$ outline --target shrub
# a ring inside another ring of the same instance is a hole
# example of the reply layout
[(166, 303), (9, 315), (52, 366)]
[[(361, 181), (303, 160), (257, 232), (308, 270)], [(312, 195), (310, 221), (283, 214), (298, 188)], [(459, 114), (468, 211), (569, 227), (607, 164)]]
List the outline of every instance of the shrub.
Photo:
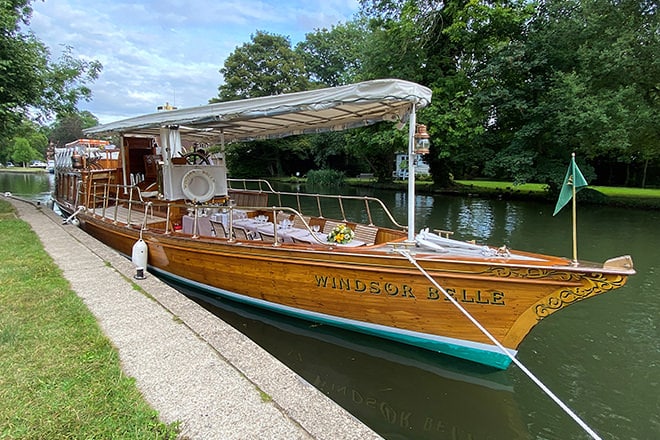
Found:
[(326, 186), (331, 185), (342, 185), (345, 179), (345, 175), (343, 172), (331, 169), (323, 169), (319, 170), (312, 170), (308, 171), (307, 176), (307, 183), (311, 185), (322, 185)]

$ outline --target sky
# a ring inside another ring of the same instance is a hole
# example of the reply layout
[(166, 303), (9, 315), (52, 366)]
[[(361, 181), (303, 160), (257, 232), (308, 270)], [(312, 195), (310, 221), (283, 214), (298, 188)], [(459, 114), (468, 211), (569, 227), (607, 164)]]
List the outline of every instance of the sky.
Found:
[(154, 112), (158, 107), (167, 103), (182, 108), (207, 104), (209, 99), (217, 96), (222, 77), (219, 71), (227, 57), (238, 47), (250, 42), (257, 30), (289, 37), (293, 46), (304, 39), (307, 33), (351, 20), (359, 8), (358, 0), (154, 0), (35, 0), (29, 28), (50, 49), (51, 59), (56, 60), (65, 46), (72, 47), (73, 55), (84, 60), (99, 60), (104, 66), (99, 78), (90, 85), (93, 93), (92, 101), (79, 103), (79, 110), (88, 110), (103, 123)]

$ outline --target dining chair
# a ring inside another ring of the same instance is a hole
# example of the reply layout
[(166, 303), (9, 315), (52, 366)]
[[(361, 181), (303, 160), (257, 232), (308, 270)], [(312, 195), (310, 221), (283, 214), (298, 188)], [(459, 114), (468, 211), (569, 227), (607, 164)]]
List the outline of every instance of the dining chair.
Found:
[(209, 224), (210, 222), (211, 229), (215, 237), (222, 238), (227, 238), (227, 233), (222, 222), (220, 222), (209, 219)]
[(334, 228), (340, 224), (342, 223), (338, 222), (327, 220), (324, 225), (323, 228), (323, 233), (329, 234)]
[(365, 242), (366, 245), (373, 245), (375, 242), (378, 229), (377, 227), (367, 226), (359, 224), (355, 226), (355, 231), (354, 238), (361, 241)]
[(311, 217), (312, 216), (303, 216), (301, 217), (297, 215), (295, 215), (293, 221), (293, 227), (296, 228), (303, 229), (307, 229), (308, 226), (309, 228), (309, 224)]
[(235, 226), (233, 226), (233, 231), (234, 235), (237, 240), (249, 240), (253, 239), (250, 233), (243, 228)]
[(275, 238), (274, 235), (268, 234), (263, 232), (259, 232), (259, 234), (261, 238), (262, 241), (268, 243), (273, 243), (275, 242)]
[(281, 220), (290, 220), (292, 216), (281, 211), (277, 213), (276, 218), (276, 223), (279, 224), (283, 221)]

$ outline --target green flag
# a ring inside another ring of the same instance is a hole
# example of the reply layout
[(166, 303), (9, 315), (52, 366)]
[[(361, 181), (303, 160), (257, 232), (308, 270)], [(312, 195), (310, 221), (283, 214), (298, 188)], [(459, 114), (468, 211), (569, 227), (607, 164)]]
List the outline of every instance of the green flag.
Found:
[(574, 154), (573, 156), (563, 183), (559, 197), (554, 211), (553, 216), (557, 214), (571, 199), (573, 195), (573, 185), (576, 192), (588, 185), (588, 184), (575, 162)]

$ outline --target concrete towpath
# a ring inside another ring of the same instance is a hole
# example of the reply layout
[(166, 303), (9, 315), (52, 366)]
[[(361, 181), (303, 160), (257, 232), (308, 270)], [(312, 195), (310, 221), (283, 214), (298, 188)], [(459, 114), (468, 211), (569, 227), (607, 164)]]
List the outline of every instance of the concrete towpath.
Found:
[[(381, 437), (245, 336), (189, 299), (151, 275), (144, 280), (134, 281), (135, 269), (131, 262), (74, 226), (62, 224), (62, 218), (45, 206), (39, 206), (9, 197), (4, 197), (16, 207), (20, 218), (29, 223), (76, 293), (81, 297), (119, 353), (123, 369), (127, 375), (133, 377), (146, 400), (159, 412), (161, 420), (167, 423), (180, 421), (181, 438), (210, 440), (219, 439), (377, 439)], [(136, 283), (144, 292), (134, 289)]]

